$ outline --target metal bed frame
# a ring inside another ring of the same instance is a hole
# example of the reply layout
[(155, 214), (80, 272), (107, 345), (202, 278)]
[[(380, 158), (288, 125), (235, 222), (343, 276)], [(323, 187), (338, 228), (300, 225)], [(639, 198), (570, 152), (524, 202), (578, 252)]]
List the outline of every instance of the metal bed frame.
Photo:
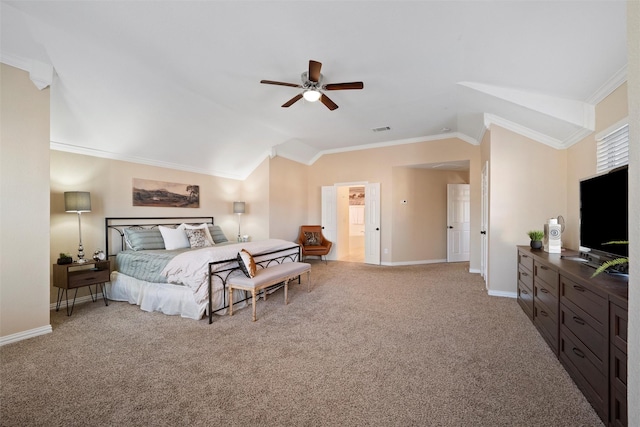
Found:
[[(130, 228), (141, 229), (151, 229), (160, 226), (178, 225), (185, 223), (194, 225), (204, 223), (214, 225), (214, 217), (201, 216), (197, 217), (105, 217), (105, 240), (107, 259), (114, 257), (126, 247), (124, 229)], [(224, 310), (228, 308), (227, 289), (226, 283), (231, 274), (241, 269), (238, 265), (220, 270), (214, 270), (217, 265), (238, 261), (234, 258), (220, 261), (210, 262), (208, 269), (208, 297), (207, 308), (209, 324), (213, 323), (213, 313)], [(302, 260), (301, 246), (293, 243), (290, 247), (262, 253), (253, 254), (257, 267), (267, 268), (273, 263), (281, 264), (287, 260), (293, 262)], [(223, 289), (223, 306), (212, 311), (212, 290), (214, 277), (218, 277), (222, 281)], [(120, 240), (120, 249), (115, 253), (109, 243), (109, 237), (114, 231), (118, 233)], [(267, 288), (263, 291), (276, 289), (284, 284), (280, 283)], [(250, 296), (245, 292), (245, 298), (233, 304), (250, 300)], [(300, 276), (297, 280), (300, 284)]]

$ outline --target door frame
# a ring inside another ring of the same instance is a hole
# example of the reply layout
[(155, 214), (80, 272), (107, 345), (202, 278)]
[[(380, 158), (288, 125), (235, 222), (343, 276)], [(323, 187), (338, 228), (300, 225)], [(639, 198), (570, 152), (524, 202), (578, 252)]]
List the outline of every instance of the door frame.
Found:
[[(352, 182), (335, 183), (331, 186), (322, 186), (321, 189), (322, 198), (321, 202), (323, 235), (325, 229), (327, 230), (326, 237), (333, 242), (333, 247), (326, 259), (336, 260), (337, 249), (339, 244), (337, 240), (337, 187), (365, 186), (365, 204), (369, 196), (370, 186), (377, 184), (378, 187), (377, 204), (373, 207), (377, 214), (377, 227), (373, 225), (366, 218), (367, 216), (365, 212), (365, 247), (370, 253), (365, 252), (365, 263), (380, 265), (381, 261), (380, 252), (380, 210), (380, 183), (371, 183), (367, 181), (356, 181)], [(372, 237), (371, 233), (375, 231), (377, 234), (377, 242), (371, 242)], [(377, 245), (377, 258), (376, 256), (373, 245)], [(373, 226), (378, 230), (369, 230)]]

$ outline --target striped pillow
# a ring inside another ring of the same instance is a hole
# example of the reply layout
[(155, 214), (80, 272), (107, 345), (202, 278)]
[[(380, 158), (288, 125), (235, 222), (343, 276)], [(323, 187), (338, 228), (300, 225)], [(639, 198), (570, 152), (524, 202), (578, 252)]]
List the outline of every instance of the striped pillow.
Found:
[(141, 250), (165, 249), (164, 240), (158, 228), (148, 229), (138, 229), (128, 228), (124, 229), (125, 241), (129, 249), (136, 251)]
[(213, 240), (215, 244), (224, 243), (224, 242), (228, 242), (228, 240), (219, 225), (209, 225), (209, 230)]

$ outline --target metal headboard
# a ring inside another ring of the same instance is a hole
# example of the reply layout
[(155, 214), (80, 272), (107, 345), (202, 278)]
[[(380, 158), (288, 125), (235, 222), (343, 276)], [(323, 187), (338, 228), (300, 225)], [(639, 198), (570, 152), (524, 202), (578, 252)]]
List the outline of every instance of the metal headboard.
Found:
[[(177, 226), (183, 223), (193, 225), (205, 223), (214, 225), (214, 217), (200, 216), (194, 217), (105, 217), (105, 237), (106, 253), (108, 258), (114, 256), (125, 248), (124, 229), (131, 228), (144, 228), (151, 229), (160, 226)], [(113, 247), (113, 239), (110, 239), (110, 235), (116, 236), (119, 242), (119, 249)]]

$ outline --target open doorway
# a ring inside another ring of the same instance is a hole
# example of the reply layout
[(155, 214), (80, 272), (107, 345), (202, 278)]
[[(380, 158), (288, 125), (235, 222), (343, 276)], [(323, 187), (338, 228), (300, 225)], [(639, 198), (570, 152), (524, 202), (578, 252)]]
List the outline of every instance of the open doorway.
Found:
[(365, 261), (365, 187), (362, 185), (338, 186), (338, 228), (337, 233), (339, 241), (338, 247), (342, 249), (338, 250), (337, 259), (341, 261), (354, 262), (359, 262), (361, 263)]

